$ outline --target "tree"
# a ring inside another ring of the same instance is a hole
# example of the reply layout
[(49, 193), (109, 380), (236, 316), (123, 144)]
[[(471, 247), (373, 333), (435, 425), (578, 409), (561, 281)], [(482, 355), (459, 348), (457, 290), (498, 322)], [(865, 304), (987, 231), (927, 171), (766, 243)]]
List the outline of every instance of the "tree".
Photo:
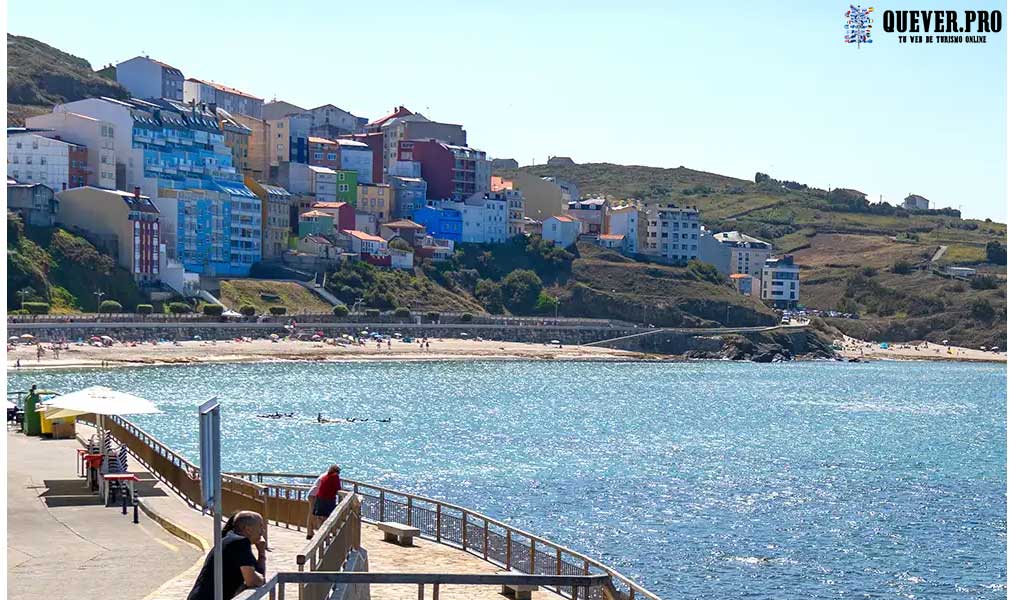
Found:
[(1005, 265), (1007, 261), (1006, 248), (1005, 246), (996, 241), (989, 241), (986, 246), (986, 252), (987, 262), (1000, 265)]
[(463, 322), (470, 322), (473, 320), (473, 316), (471, 313), (465, 312), (467, 313), (462, 313), (460, 319)]
[(409, 308), (405, 307), (399, 307), (394, 310), (394, 315), (399, 318), (408, 318), (411, 316), (411, 312)]
[(893, 264), (892, 268), (892, 272), (903, 275), (912, 272), (912, 264), (905, 260), (898, 260)]
[(428, 321), (434, 323), (438, 322), (441, 316), (439, 312), (433, 311), (429, 311), (431, 312), (427, 312), (425, 316)]
[(540, 292), (535, 307), (536, 312), (543, 314), (553, 314), (557, 311), (559, 304), (559, 299), (545, 292)]
[(474, 295), (488, 312), (492, 314), (499, 314), (503, 312), (504, 305), (502, 291), (500, 285), (493, 281), (488, 279), (482, 279), (476, 283)]
[(247, 304), (241, 306), (239, 310), (240, 314), (248, 317), (256, 314), (257, 310), (254, 305)]
[(349, 309), (346, 305), (342, 304), (338, 304), (333, 307), (332, 312), (334, 316), (340, 317), (346, 317), (350, 313)]
[(149, 304), (137, 304), (135, 308), (135, 313), (143, 315), (148, 315), (153, 313), (153, 305)]
[(982, 290), (997, 289), (998, 285), (998, 280), (994, 277), (990, 275), (978, 275), (970, 279), (970, 285), (973, 289)]
[(989, 302), (982, 298), (977, 298), (970, 304), (970, 312), (973, 318), (980, 321), (992, 321), (995, 315), (995, 310)]
[(523, 314), (531, 313), (534, 309), (542, 288), (542, 282), (534, 271), (517, 269), (506, 276), (500, 286), (504, 304), (508, 308), (513, 312)]
[(206, 304), (202, 307), (202, 311), (205, 316), (220, 316), (224, 313), (224, 308), (222, 305), (214, 304)]
[(756, 174), (755, 172), (755, 183), (760, 183), (762, 182), (770, 179), (769, 175), (766, 174), (761, 172), (757, 172)]
[(395, 238), (389, 242), (389, 248), (394, 249), (405, 251), (412, 251), (412, 247), (403, 239), (399, 238)]
[(719, 272), (715, 266), (701, 261), (697, 259), (692, 259), (688, 264), (688, 271), (696, 280), (718, 284), (722, 284), (725, 280), (724, 276)]
[(110, 299), (102, 301), (99, 307), (99, 313), (117, 313), (122, 312), (122, 305), (118, 301)]
[(287, 314), (287, 307), (283, 306), (269, 306), (269, 312), (273, 315), (279, 316)]

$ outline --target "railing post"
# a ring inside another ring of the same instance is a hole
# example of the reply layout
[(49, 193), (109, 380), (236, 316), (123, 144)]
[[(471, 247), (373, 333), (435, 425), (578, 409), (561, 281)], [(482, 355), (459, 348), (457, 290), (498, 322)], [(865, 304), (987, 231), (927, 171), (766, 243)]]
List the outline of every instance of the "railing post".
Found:
[(379, 521), (385, 521), (385, 494), (382, 489), (380, 492), (380, 504), (379, 517)]
[(489, 557), (489, 520), (485, 518), (483, 522), (484, 526), (483, 554), (484, 560), (488, 561)]
[(512, 544), (511, 531), (508, 529), (506, 532), (506, 541), (505, 564), (508, 571), (512, 568), (511, 556)]
[(425, 585), (423, 583), (419, 583), (421, 584), (418, 584), (418, 600), (424, 600), (424, 589)]
[(436, 510), (436, 530), (435, 535), (437, 542), (441, 542), (441, 533), (442, 511), (442, 504), (437, 503)]
[(535, 540), (531, 539), (529, 567), (530, 569), (529, 571), (531, 574), (535, 574), (535, 562), (536, 558), (535, 545)]
[(463, 511), (462, 512), (462, 517), (461, 521), (462, 525), (461, 529), (462, 533), (461, 537), (462, 539), (462, 546), (463, 550), (468, 551), (468, 541), (467, 537), (468, 533), (468, 513)]
[(410, 526), (412, 525), (412, 507), (413, 505), (412, 500), (412, 496), (407, 496), (407, 511), (406, 524)]
[(433, 600), (439, 600), (439, 590), (440, 584), (438, 583), (434, 583), (433, 586)]

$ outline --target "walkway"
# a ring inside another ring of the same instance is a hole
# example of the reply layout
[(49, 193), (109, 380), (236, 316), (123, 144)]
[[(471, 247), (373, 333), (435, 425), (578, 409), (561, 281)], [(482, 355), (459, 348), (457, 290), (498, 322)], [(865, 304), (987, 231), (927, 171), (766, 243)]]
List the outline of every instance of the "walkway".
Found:
[[(44, 440), (8, 432), (7, 499), (8, 599), (71, 600), (112, 597), (125, 600), (140, 600), (163, 582), (191, 566), (199, 556), (199, 550), (167, 532), (142, 514), (137, 525), (117, 507), (104, 508), (96, 495), (90, 494), (83, 479), (76, 477), (75, 462), (79, 445), (76, 440)], [(147, 489), (146, 494), (159, 494), (157, 490)]]
[(949, 247), (945, 245), (940, 245), (931, 259), (931, 262), (935, 262), (939, 260), (944, 254), (948, 249)]

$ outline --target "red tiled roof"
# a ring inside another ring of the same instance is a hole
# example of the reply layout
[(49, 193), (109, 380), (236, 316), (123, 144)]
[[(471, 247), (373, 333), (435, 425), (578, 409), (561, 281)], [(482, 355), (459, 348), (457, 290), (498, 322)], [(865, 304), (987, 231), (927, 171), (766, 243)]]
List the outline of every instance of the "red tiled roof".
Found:
[(607, 240), (622, 240), (625, 236), (621, 234), (600, 234), (600, 239)]
[(415, 114), (403, 106), (398, 106), (392, 114), (386, 116), (369, 123), (369, 125), (381, 125), (392, 119), (396, 118), (410, 115)]
[(315, 202), (310, 208), (316, 209), (320, 208), (329, 209), (338, 209), (348, 204), (344, 202)]
[(557, 215), (559, 216), (552, 217), (550, 218), (555, 218), (563, 222), (580, 222), (580, 220), (566, 215)]
[(362, 241), (387, 242), (383, 238), (366, 233), (361, 231), (355, 230), (342, 230), (342, 233), (349, 235), (358, 239)]

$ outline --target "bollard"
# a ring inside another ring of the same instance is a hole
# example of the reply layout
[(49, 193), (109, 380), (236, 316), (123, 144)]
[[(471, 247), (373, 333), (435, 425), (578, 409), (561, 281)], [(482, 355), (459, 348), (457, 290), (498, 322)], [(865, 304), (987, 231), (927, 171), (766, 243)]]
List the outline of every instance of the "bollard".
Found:
[(128, 514), (127, 513), (127, 504), (128, 496), (125, 492), (122, 492), (122, 510), (121, 514), (124, 515)]
[(135, 495), (133, 499), (133, 524), (139, 524), (138, 511), (138, 501)]

